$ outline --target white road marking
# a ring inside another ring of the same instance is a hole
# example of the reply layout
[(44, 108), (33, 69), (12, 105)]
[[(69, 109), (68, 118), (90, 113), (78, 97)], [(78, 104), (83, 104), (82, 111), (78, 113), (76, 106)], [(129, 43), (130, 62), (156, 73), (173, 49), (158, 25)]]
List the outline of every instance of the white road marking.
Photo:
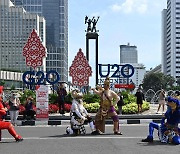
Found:
[[(23, 127), (21, 128), (26, 127), (26, 128), (29, 127), (29, 128), (36, 127), (66, 127), (71, 125), (37, 125), (35, 126), (15, 126), (18, 127)], [(120, 126), (129, 126), (127, 127), (132, 126), (148, 126), (148, 124), (120, 124)], [(114, 125), (108, 125), (110, 124), (106, 125), (106, 127), (111, 127)], [(85, 127), (90, 127), (87, 125), (85, 125)]]
[[(145, 137), (124, 137), (120, 136), (122, 137), (118, 136), (70, 136), (72, 137), (66, 136), (68, 137), (50, 137), (46, 138), (48, 137), (45, 138), (41, 137), (43, 138), (39, 137), (26, 137), (22, 139), (27, 140), (55, 140), (70, 139), (103, 139), (101, 138), (106, 139), (141, 139)], [(2, 138), (2, 140), (14, 140), (14, 138)]]

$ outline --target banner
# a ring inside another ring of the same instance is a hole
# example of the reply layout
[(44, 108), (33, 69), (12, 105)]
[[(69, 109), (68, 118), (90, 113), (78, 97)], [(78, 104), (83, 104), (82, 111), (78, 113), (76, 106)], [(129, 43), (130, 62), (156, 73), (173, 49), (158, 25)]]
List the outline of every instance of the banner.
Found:
[(48, 117), (48, 87), (45, 85), (37, 85), (36, 88), (36, 107), (37, 109), (36, 114), (36, 118), (39, 119), (47, 119)]

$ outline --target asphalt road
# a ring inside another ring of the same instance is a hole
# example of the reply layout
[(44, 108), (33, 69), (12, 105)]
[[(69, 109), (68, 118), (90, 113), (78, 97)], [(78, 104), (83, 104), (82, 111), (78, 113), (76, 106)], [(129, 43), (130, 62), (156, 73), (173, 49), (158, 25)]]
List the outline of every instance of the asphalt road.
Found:
[(163, 144), (158, 141), (157, 132), (155, 130), (155, 141), (152, 143), (145, 143), (141, 142), (141, 139), (146, 137), (148, 129), (148, 124), (127, 125), (123, 124), (125, 125), (121, 125), (121, 130), (123, 134), (122, 136), (117, 135), (113, 135), (112, 131), (113, 127), (109, 125), (106, 128), (106, 134), (96, 136), (90, 135), (90, 130), (87, 125), (87, 136), (71, 136), (65, 135), (65, 130), (66, 126), (29, 126), (15, 127), (18, 133), (19, 133), (23, 136), (24, 140), (23, 142), (17, 143), (9, 134), (6, 129), (2, 131), (2, 140), (0, 143), (0, 154), (110, 154), (108, 153), (115, 154), (167, 154), (171, 153), (172, 154), (176, 154), (180, 153), (180, 145), (175, 145)]

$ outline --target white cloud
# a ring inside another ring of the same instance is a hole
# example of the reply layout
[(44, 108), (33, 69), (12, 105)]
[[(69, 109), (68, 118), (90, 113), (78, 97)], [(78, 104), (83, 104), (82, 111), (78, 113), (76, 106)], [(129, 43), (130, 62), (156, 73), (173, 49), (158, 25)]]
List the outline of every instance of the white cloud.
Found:
[(115, 4), (111, 6), (112, 11), (117, 12), (119, 12), (122, 8), (122, 6), (117, 4)]
[(141, 4), (138, 8), (137, 6), (137, 11), (142, 14), (146, 12), (147, 10), (147, 5), (145, 4)]
[(129, 13), (137, 12), (141, 14), (146, 13), (148, 6), (148, 1), (146, 0), (125, 0), (124, 3), (118, 4), (117, 3), (113, 5), (110, 7), (112, 11), (117, 12)]

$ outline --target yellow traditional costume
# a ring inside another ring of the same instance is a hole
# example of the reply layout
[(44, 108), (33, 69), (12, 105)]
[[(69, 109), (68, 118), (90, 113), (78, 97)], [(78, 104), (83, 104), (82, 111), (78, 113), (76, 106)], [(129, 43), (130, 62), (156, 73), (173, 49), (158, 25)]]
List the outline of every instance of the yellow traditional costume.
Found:
[(100, 134), (100, 132), (104, 133), (105, 131), (105, 119), (111, 117), (114, 123), (114, 134), (118, 134), (121, 135), (123, 134), (119, 132), (119, 119), (114, 106), (115, 106), (120, 99), (118, 95), (113, 91), (109, 89), (110, 85), (110, 80), (111, 79), (107, 78), (106, 79), (104, 82), (104, 88), (100, 90), (93, 89), (93, 91), (101, 97), (100, 107), (95, 117), (95, 125), (96, 131), (92, 132), (92, 134), (97, 135), (95, 134)]

